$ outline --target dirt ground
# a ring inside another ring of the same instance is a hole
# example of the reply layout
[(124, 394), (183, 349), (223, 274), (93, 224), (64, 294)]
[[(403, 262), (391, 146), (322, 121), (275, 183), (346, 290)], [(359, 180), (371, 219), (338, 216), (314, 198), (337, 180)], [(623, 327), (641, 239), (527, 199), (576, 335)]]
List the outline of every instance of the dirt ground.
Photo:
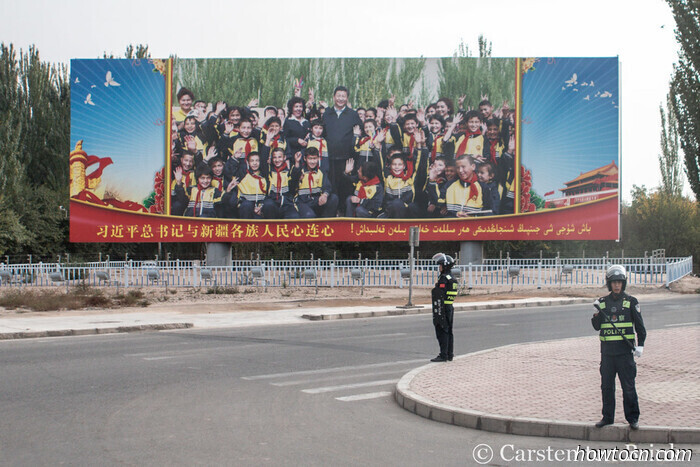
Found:
[[(206, 293), (212, 290), (206, 286), (196, 290), (191, 288), (167, 289), (160, 287), (141, 288), (152, 307), (166, 308), (170, 305), (207, 304), (231, 304), (235, 306), (229, 311), (244, 311), (315, 307), (338, 307), (362, 305), (392, 305), (405, 304), (408, 300), (408, 288), (396, 288), (366, 287), (362, 293), (360, 287), (318, 287), (318, 294), (314, 287), (269, 287), (264, 291), (262, 287), (240, 286), (235, 288), (219, 289), (220, 294)], [(461, 303), (473, 301), (505, 300), (523, 298), (546, 297), (598, 297), (608, 293), (604, 287), (550, 287), (542, 289), (517, 287), (511, 292), (509, 287), (481, 287), (470, 290), (462, 289), (457, 300)], [(700, 278), (689, 275), (671, 285), (669, 289), (662, 286), (631, 286), (626, 290), (629, 294), (637, 296), (648, 294), (700, 293)], [(425, 304), (430, 302), (430, 289), (426, 287), (414, 287), (412, 298), (413, 304)], [(26, 309), (10, 310), (0, 307), (0, 316), (18, 313), (28, 313)], [(118, 292), (116, 288), (102, 287), (103, 293), (111, 297)], [(2, 288), (0, 292), (0, 296), (16, 289)], [(66, 292), (62, 287), (53, 287), (57, 291)], [(52, 312), (35, 312), (42, 315)], [(38, 292), (43, 289), (30, 289)], [(85, 308), (82, 312), (91, 311)]]

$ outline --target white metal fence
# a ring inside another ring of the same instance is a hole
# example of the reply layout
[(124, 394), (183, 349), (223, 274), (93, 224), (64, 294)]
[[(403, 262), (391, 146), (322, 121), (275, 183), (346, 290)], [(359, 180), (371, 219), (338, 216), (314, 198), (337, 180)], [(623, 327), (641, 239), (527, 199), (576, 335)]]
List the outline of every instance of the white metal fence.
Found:
[[(248, 286), (281, 287), (292, 286), (343, 287), (347, 286), (386, 287), (403, 287), (408, 285), (410, 274), (409, 259), (397, 260), (360, 259), (356, 260), (319, 260), (268, 260), (236, 261), (230, 266), (205, 266), (196, 261), (115, 261), (78, 264), (41, 263), (35, 264), (0, 264), (0, 287), (89, 286), (139, 287), (147, 286), (184, 287), (218, 286), (223, 287)], [(654, 286), (669, 284), (692, 272), (692, 256), (684, 258), (666, 258), (661, 262), (646, 258), (576, 258), (483, 260), (483, 264), (458, 265), (453, 270), (463, 287), (471, 288), (504, 286), (523, 287), (601, 286), (605, 284), (604, 272), (612, 264), (622, 264), (628, 271), (629, 285)], [(437, 268), (430, 259), (421, 259), (414, 262), (413, 284), (417, 286), (431, 286), (437, 281)]]

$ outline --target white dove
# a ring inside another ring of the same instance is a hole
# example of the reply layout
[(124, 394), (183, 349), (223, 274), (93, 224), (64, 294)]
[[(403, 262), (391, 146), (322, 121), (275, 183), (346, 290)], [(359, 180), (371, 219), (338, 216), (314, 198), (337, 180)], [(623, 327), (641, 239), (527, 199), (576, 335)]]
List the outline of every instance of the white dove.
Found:
[(568, 80), (565, 81), (568, 87), (578, 84), (577, 78), (577, 74), (575, 73), (573, 73), (572, 77)]
[(584, 100), (590, 101), (590, 95), (586, 95), (583, 99)]
[(592, 79), (589, 84), (589, 86), (593, 87), (594, 86), (594, 82)]
[(107, 71), (106, 76), (106, 82), (104, 83), (105, 87), (114, 86), (120, 86), (120, 83), (117, 82), (113, 79), (111, 71)]
[(588, 86), (589, 84), (584, 81), (584, 82), (581, 83), (581, 86)]
[(607, 98), (612, 97), (612, 94), (610, 92), (606, 91), (605, 91), (598, 97), (603, 98)]
[(91, 88), (96, 88), (96, 85), (92, 84), (94, 85), (91, 85)]
[(80, 83), (80, 81), (78, 77), (76, 77), (74, 83)]
[(95, 106), (94, 102), (92, 100), (91, 95), (92, 94), (88, 93), (84, 102), (86, 104), (90, 105)]
[(576, 88), (573, 88), (572, 91), (576, 92), (580, 91)]

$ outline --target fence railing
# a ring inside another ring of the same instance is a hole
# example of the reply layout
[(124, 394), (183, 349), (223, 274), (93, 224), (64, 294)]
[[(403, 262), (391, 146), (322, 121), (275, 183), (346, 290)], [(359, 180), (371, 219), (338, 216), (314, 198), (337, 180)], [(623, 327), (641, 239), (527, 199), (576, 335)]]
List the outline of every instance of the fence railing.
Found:
[[(350, 286), (381, 287), (406, 287), (411, 276), (409, 259), (379, 260), (369, 258), (353, 260), (266, 260), (236, 261), (230, 266), (205, 266), (196, 261), (131, 261), (76, 264), (43, 263), (33, 264), (0, 264), (0, 287), (75, 286), (79, 285), (129, 287), (159, 286), (166, 287), (236, 286), (291, 287), (345, 287)], [(545, 260), (522, 259), (484, 260), (482, 264), (457, 265), (452, 274), (467, 288), (508, 286), (513, 287), (550, 287), (603, 286), (605, 282), (605, 270), (612, 264), (622, 264), (628, 270), (628, 284), (639, 286), (666, 286), (692, 272), (692, 256), (685, 258), (665, 258), (664, 263), (652, 262), (645, 258), (558, 258)], [(431, 286), (437, 281), (438, 273), (434, 262), (428, 258), (414, 261), (412, 280), (415, 286), (422, 287)]]

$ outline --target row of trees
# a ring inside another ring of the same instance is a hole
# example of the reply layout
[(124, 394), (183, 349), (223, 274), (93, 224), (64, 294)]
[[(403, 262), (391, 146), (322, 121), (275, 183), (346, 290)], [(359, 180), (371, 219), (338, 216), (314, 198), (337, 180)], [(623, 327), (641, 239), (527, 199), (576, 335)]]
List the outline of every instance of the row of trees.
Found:
[(342, 58), (244, 59), (209, 59), (175, 60), (174, 81), (176, 89), (184, 86), (193, 91), (197, 99), (213, 102), (220, 100), (243, 106), (253, 98), (259, 98), (261, 105), (284, 106), (291, 95), (291, 82), (300, 77), (305, 78), (301, 96), (306, 97), (308, 89), (313, 89), (317, 100), (324, 99), (329, 103), (335, 86), (342, 84), (348, 87), (353, 107), (373, 107), (393, 94), (399, 103), (413, 101), (421, 108), (443, 96), (455, 100), (466, 93), (465, 103), (477, 107), (482, 95), (488, 95), (496, 106), (505, 100), (513, 104), (515, 91), (513, 78), (515, 71), (513, 59), (490, 59), (490, 44), (480, 36), (480, 60), (458, 60), (471, 55), (468, 48), (463, 42), (453, 57), (439, 59), (435, 69), (429, 69), (424, 58), (346, 59)]
[[(0, 46), (0, 239), (0, 255), (12, 255), (12, 261), (25, 261), (27, 254), (54, 261), (57, 254), (70, 253), (72, 259), (95, 259), (98, 252), (113, 257), (151, 258), (159, 253), (158, 244), (69, 244), (68, 239), (68, 160), (70, 136), (70, 84), (67, 66), (41, 62), (38, 50), (17, 51), (11, 44)], [(675, 72), (666, 112), (662, 107), (662, 154), (659, 159), (663, 182), (659, 189), (633, 188), (631, 204), (622, 209), (622, 242), (486, 242), (486, 253), (490, 258), (508, 250), (513, 257), (534, 257), (541, 251), (548, 257), (555, 254), (597, 256), (609, 251), (612, 256), (624, 250), (625, 256), (643, 255), (644, 251), (665, 247), (668, 256), (692, 255), (700, 259), (700, 216), (697, 203), (682, 196), (681, 159), (685, 162), (685, 172), (697, 199), (700, 194), (698, 178), (698, 156), (700, 85), (698, 81), (698, 54), (700, 37), (698, 23), (698, 7), (690, 1), (670, 1), (679, 22), (678, 35), (695, 30), (682, 44), (681, 58)], [(388, 81), (399, 103), (422, 86), (416, 80), (424, 65), (423, 59), (404, 60), (400, 70), (390, 58), (382, 61), (355, 62), (353, 70), (341, 68), (344, 73), (361, 73), (377, 82), (365, 80), (365, 86), (354, 90), (361, 104), (375, 102), (385, 95)], [(317, 257), (332, 257), (335, 252), (340, 257), (372, 256), (381, 249), (383, 257), (397, 257), (406, 254), (405, 243), (255, 244), (237, 244), (233, 254), (243, 258), (257, 252), (264, 257), (307, 257), (312, 253)], [(159, 252), (182, 258), (203, 257), (204, 251), (201, 244), (168, 244)], [(459, 61), (447, 57), (439, 62), (445, 85), (459, 81), (459, 73), (474, 73), (459, 68)], [(311, 66), (321, 66), (319, 62), (307, 59), (290, 61), (287, 84), (300, 75), (311, 76)], [(253, 88), (241, 90), (242, 95), (219, 95), (217, 90), (204, 88), (202, 97), (212, 100), (223, 97), (233, 102), (246, 101), (258, 93)], [(422, 248), (425, 255), (435, 250), (458, 251), (459, 243), (424, 243)], [(148, 46), (127, 46), (124, 58), (149, 58)], [(491, 44), (480, 36), (479, 57), (490, 57)], [(454, 57), (471, 56), (469, 49), (462, 43)], [(288, 96), (289, 88), (265, 91)], [(259, 70), (247, 69), (247, 73), (262, 73), (266, 65), (261, 61)], [(195, 70), (182, 69), (182, 75), (197, 76)], [(333, 90), (319, 87), (316, 92), (330, 94)], [(381, 68), (377, 73), (365, 68), (369, 65)], [(179, 62), (186, 67), (201, 61)], [(211, 61), (218, 66), (230, 66), (222, 61)], [(445, 89), (445, 95), (458, 93)], [(223, 75), (228, 70), (212, 71)]]

